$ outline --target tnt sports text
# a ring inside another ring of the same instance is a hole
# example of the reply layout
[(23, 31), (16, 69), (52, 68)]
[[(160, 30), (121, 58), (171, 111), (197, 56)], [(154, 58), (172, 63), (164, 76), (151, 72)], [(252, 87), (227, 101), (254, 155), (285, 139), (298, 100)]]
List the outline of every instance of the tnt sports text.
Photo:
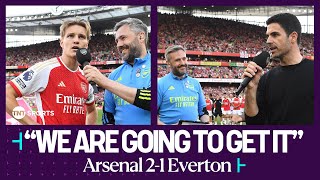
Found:
[(54, 111), (27, 111), (27, 114), (30, 115), (41, 116), (39, 115), (48, 116), (54, 116)]
[(23, 107), (19, 106), (18, 106), (14, 108), (12, 112), (12, 116), (16, 119), (20, 120), (21, 119), (26, 115), (31, 116), (54, 116), (54, 111), (34, 111), (30, 110), (26, 111), (25, 110)]

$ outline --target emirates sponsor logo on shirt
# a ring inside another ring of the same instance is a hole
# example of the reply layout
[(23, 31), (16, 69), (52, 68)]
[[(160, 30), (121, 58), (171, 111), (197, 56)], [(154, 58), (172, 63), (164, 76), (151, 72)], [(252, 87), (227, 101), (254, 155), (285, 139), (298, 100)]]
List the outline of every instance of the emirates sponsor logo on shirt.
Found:
[(74, 96), (74, 94), (73, 94), (70, 96), (62, 94), (56, 94), (56, 103), (59, 104), (63, 104), (63, 113), (68, 114), (85, 114), (84, 104), (86, 100), (84, 98), (80, 97)]
[(65, 104), (80, 105), (84, 105), (85, 101), (86, 101), (85, 99), (81, 97), (77, 97), (72, 94), (72, 96), (68, 96), (63, 94), (56, 94), (56, 103), (61, 104)]

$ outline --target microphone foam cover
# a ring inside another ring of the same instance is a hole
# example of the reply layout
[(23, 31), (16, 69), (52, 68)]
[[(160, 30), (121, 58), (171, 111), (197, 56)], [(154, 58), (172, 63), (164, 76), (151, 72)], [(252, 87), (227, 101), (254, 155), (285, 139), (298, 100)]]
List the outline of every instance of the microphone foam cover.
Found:
[(79, 62), (82, 66), (84, 62), (90, 62), (91, 60), (91, 55), (88, 49), (84, 48), (79, 48), (76, 53), (76, 58), (78, 62)]
[(270, 56), (269, 52), (265, 51), (261, 51), (263, 52), (257, 54), (253, 59), (253, 63), (254, 62), (261, 67), (264, 68), (266, 67), (268, 59), (270, 58)]

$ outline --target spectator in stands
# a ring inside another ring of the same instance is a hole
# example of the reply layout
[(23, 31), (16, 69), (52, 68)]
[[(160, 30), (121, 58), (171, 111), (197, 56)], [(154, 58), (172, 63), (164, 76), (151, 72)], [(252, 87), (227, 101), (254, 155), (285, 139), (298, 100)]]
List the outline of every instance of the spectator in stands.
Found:
[(89, 22), (78, 18), (75, 19), (64, 21), (60, 27), (60, 45), (62, 49), (62, 56), (55, 58), (36, 64), (20, 75), (11, 81), (6, 86), (6, 111), (11, 115), (15, 107), (19, 106), (16, 98), (33, 93), (36, 93), (37, 110), (44, 113), (37, 117), (37, 122), (34, 121), (27, 115), (18, 121), (23, 124), (61, 125), (75, 125), (96, 124), (97, 112), (94, 102), (93, 88), (92, 87), (85, 78), (80, 70), (79, 65), (76, 59), (76, 51), (80, 48), (87, 48), (89, 41), (91, 29)]
[[(313, 84), (314, 76), (314, 66), (313, 62), (303, 58), (300, 52), (299, 47), (301, 36), (301, 25), (296, 16), (288, 13), (281, 13), (273, 16), (267, 20), (267, 28), (266, 35), (268, 36), (267, 43), (269, 46), (272, 54), (272, 58), (280, 58), (280, 66), (271, 70), (262, 77), (262, 68), (253, 62), (250, 61), (242, 77), (254, 77), (247, 87), (245, 92), (246, 98), (245, 111), (247, 124), (309, 124), (313, 123), (314, 113), (314, 88)], [(298, 107), (295, 102), (300, 102)]]
[[(117, 23), (114, 28), (115, 34), (115, 39), (119, 53), (121, 54), (122, 58), (125, 62), (111, 73), (108, 78), (129, 87), (141, 89), (147, 89), (151, 87), (151, 54), (147, 51), (148, 33), (147, 27), (141, 20), (134, 18), (127, 18)], [(131, 104), (108, 90), (105, 90), (104, 101), (104, 105), (103, 124), (132, 125), (151, 125), (151, 118), (150, 111), (145, 110)]]
[(203, 122), (209, 122), (209, 118), (208, 113), (206, 109), (206, 104), (203, 92), (200, 84), (196, 79), (192, 78), (187, 75), (187, 60), (186, 53), (185, 49), (181, 46), (174, 45), (166, 49), (165, 56), (168, 63), (171, 67), (171, 72), (162, 78), (158, 82), (158, 102), (157, 102), (159, 118), (158, 123), (159, 125), (172, 124), (178, 124), (179, 120), (190, 120), (195, 121), (199, 119)]

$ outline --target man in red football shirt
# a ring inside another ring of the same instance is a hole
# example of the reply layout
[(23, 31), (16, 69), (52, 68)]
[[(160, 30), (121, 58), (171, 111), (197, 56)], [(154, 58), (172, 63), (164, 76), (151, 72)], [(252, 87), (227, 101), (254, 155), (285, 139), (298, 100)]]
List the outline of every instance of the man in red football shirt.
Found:
[(233, 108), (233, 114), (241, 115), (241, 111), (240, 110), (241, 106), (241, 102), (239, 98), (238, 97), (234, 97), (232, 102)]
[(76, 51), (80, 48), (88, 48), (88, 45), (91, 32), (91, 28), (89, 22), (78, 18), (74, 18), (76, 19), (64, 21), (60, 27), (60, 45), (63, 51), (60, 57), (53, 58), (43, 62), (38, 63), (31, 67), (27, 70), (11, 81), (6, 86), (6, 111), (11, 115), (14, 108), (18, 106), (16, 99), (18, 97), (35, 93), (37, 109), (37, 122), (31, 119), (28, 111), (26, 115), (18, 121), (23, 124), (62, 125), (88, 125), (96, 123), (97, 115), (97, 111), (95, 107), (94, 100), (93, 89), (84, 76), (76, 59)]
[(230, 100), (227, 95), (225, 95), (222, 101), (223, 114), (224, 116), (229, 117), (231, 113), (231, 104)]

